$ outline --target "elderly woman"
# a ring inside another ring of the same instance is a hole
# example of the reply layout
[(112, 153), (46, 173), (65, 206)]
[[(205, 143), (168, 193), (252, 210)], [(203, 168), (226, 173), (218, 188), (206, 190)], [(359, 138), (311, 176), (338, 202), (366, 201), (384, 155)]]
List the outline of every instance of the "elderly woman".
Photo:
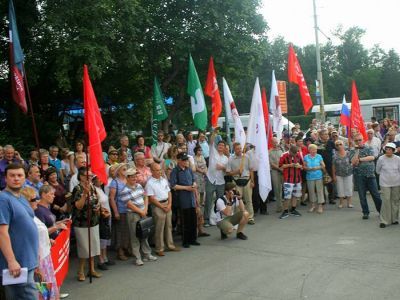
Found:
[(336, 150), (333, 157), (332, 166), (332, 179), (336, 186), (337, 193), (339, 198), (339, 203), (338, 208), (342, 208), (344, 204), (345, 198), (347, 201), (347, 208), (353, 208), (352, 202), (353, 188), (353, 169), (351, 161), (349, 152), (345, 150), (345, 146), (343, 140), (337, 140), (335, 143)]
[(153, 163), (153, 157), (151, 153), (151, 148), (145, 145), (145, 140), (144, 136), (140, 135), (139, 134), (136, 138), (136, 141), (137, 143), (133, 148), (134, 153), (140, 152), (144, 154), (145, 158), (145, 164), (147, 165), (151, 165), (149, 164)]
[[(38, 237), (39, 243), (39, 264), (38, 271), (42, 276), (44, 281), (52, 283), (49, 298), (46, 298), (52, 300), (59, 299), (59, 292), (55, 276), (54, 269), (50, 253), (51, 245), (48, 228), (42, 221), (35, 216), (34, 221), (37, 227), (39, 235)], [(28, 201), (31, 207), (35, 213), (38, 208), (38, 204), (35, 189), (28, 186), (21, 191), (22, 196)]]
[(324, 195), (323, 174), (325, 170), (325, 165), (322, 156), (316, 152), (318, 148), (315, 144), (310, 144), (308, 147), (309, 154), (304, 157), (304, 169), (306, 170), (307, 190), (308, 188), (309, 199), (311, 203), (311, 207), (309, 212), (314, 212), (316, 208), (316, 203), (318, 203), (318, 207), (317, 212), (322, 213), (323, 211)]
[(45, 180), (50, 186), (54, 188), (54, 200), (51, 206), (51, 212), (55, 215), (57, 220), (62, 220), (68, 217), (68, 210), (66, 196), (66, 191), (63, 185), (58, 182), (58, 177), (56, 168), (49, 168), (46, 172), (45, 176)]
[[(121, 194), (121, 200), (125, 205), (127, 209), (127, 217), (129, 229), (132, 252), (136, 259), (135, 264), (138, 266), (142, 266), (144, 261), (155, 261), (158, 259), (151, 254), (151, 250), (147, 238), (139, 240), (136, 236), (136, 225), (139, 220), (146, 217), (148, 209), (148, 199), (142, 186), (138, 183), (137, 178), (138, 173), (132, 168), (126, 171), (127, 183)], [(144, 257), (142, 261), (141, 251)]]
[(127, 209), (121, 198), (122, 194), (121, 194), (127, 183), (126, 176), (127, 164), (119, 164), (115, 171), (115, 179), (112, 180), (109, 186), (109, 200), (111, 208), (114, 214), (115, 223), (114, 224), (115, 235), (116, 240), (115, 242), (115, 246), (117, 250), (117, 259), (124, 261), (128, 260), (127, 253), (128, 255), (129, 241), (129, 232), (127, 220)]
[(384, 228), (388, 225), (393, 224), (398, 224), (400, 195), (400, 157), (394, 155), (397, 146), (393, 143), (387, 143), (384, 148), (385, 154), (379, 157), (376, 167), (376, 172), (380, 175), (379, 180), (382, 193), (382, 205), (380, 213), (380, 228)]
[(52, 186), (48, 185), (44, 185), (39, 189), (39, 194), (40, 198), (37, 207), (35, 211), (35, 216), (41, 221), (45, 224), (48, 229), (48, 233), (51, 238), (54, 239), (58, 236), (60, 230), (66, 229), (64, 222), (56, 222), (56, 217), (50, 209), (55, 197), (55, 190)]
[[(72, 198), (72, 224), (75, 233), (77, 246), (77, 252), (79, 260), (78, 277), (78, 281), (85, 281), (85, 274), (84, 270), (87, 258), (90, 262), (90, 269), (89, 271), (94, 278), (99, 278), (103, 275), (95, 271), (94, 264), (94, 257), (100, 255), (99, 219), (100, 207), (98, 197), (95, 188), (91, 183), (92, 173), (85, 167), (81, 167), (78, 171), (79, 184), (74, 188)], [(90, 229), (90, 242), (88, 238), (88, 232)], [(89, 242), (91, 251), (89, 253)]]
[(134, 155), (134, 160), (136, 168), (137, 173), (138, 173), (136, 177), (137, 181), (140, 185), (145, 186), (148, 180), (151, 176), (151, 171), (149, 167), (145, 165), (145, 155), (141, 152), (136, 152)]

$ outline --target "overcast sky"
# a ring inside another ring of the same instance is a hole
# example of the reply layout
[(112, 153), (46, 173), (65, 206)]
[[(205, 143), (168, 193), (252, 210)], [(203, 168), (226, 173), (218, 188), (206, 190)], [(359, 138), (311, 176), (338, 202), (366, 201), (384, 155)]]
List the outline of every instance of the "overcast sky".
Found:
[[(331, 33), (340, 23), (346, 29), (352, 26), (358, 26), (365, 29), (366, 33), (362, 41), (367, 48), (371, 48), (375, 44), (379, 44), (386, 51), (393, 48), (400, 54), (400, 0), (382, 0), (378, 1), (370, 0), (316, 0), (318, 20), (318, 27), (327, 35), (332, 38), (334, 44), (339, 43)], [(274, 38), (280, 35), (284, 37), (287, 41), (299, 46), (315, 43), (313, 12), (313, 0), (262, 0), (263, 4), (261, 11), (267, 21), (270, 28), (269, 37)], [(324, 43), (328, 40), (321, 34), (319, 34), (320, 43)]]

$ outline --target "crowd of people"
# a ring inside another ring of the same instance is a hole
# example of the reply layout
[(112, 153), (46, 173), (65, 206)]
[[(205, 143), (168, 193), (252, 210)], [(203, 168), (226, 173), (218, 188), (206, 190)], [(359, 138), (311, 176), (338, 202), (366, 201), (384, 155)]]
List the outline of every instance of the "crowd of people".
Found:
[[(166, 256), (168, 251), (182, 251), (175, 241), (180, 239), (183, 249), (200, 245), (199, 238), (209, 236), (206, 228), (217, 225), (223, 241), (235, 232), (236, 239), (247, 240), (244, 227), (256, 224), (256, 214), (268, 214), (267, 203), (275, 202), (275, 208), (281, 220), (290, 216), (301, 217), (298, 206), (307, 206), (310, 213), (322, 214), (327, 205), (337, 205), (338, 209), (353, 208), (352, 199), (354, 188), (358, 191), (362, 212), (362, 219), (368, 219), (370, 213), (366, 195), (369, 190), (380, 218), (380, 227), (398, 224), (400, 193), (400, 137), (397, 123), (386, 119), (379, 123), (373, 119), (366, 124), (368, 139), (355, 129), (347, 133), (345, 128), (338, 130), (330, 124), (320, 124), (314, 119), (307, 131), (302, 131), (297, 123), (290, 131), (284, 131), (280, 140), (275, 134), (269, 152), (272, 190), (266, 201), (262, 201), (258, 193), (257, 159), (253, 145), (242, 146), (233, 139), (229, 145), (215, 128), (210, 135), (200, 131), (195, 139), (192, 132), (165, 133), (159, 130), (156, 144), (147, 147), (145, 136), (136, 136), (136, 145), (131, 148), (128, 135), (120, 136), (119, 145), (110, 146), (104, 156), (108, 178), (107, 184), (103, 184), (90, 170), (90, 159), (83, 140), (77, 140), (73, 150), (53, 145), (48, 149), (33, 150), (26, 160), (11, 144), (0, 148), (0, 269), (8, 269), (10, 276), (19, 277), (22, 266), (28, 269), (28, 283), (3, 286), (7, 299), (37, 299), (34, 274), (40, 274), (45, 281), (53, 283), (49, 300), (67, 297), (57, 286), (50, 254), (51, 244), (71, 221), (79, 264), (77, 279), (84, 282), (87, 276), (102, 278), (102, 271), (110, 270), (115, 263), (109, 252), (110, 248), (116, 251), (116, 259), (126, 261), (133, 256), (135, 265), (140, 266)], [(154, 229), (150, 235), (144, 237), (138, 234), (138, 223), (151, 216)]]

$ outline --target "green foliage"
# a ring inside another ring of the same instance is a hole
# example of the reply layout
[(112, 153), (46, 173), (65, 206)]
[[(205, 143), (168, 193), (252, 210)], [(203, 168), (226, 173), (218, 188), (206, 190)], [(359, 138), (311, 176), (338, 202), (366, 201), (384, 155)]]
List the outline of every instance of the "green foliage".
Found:
[[(190, 110), (190, 101), (186, 91), (188, 55), (191, 53), (204, 88), (209, 58), (213, 55), (219, 84), (222, 93), (222, 75), (226, 78), (240, 113), (248, 113), (255, 79), (258, 75), (269, 94), (272, 69), (278, 80), (287, 80), (287, 57), (288, 41), (281, 37), (272, 40), (268, 39), (268, 25), (259, 12), (260, 0), (117, 0), (78, 1), (46, 0), (32, 1), (14, 0), (21, 43), (26, 55), (26, 67), (41, 144), (48, 147), (59, 133), (63, 120), (63, 112), (78, 102), (82, 103), (82, 65), (88, 64), (93, 86), (102, 112), (108, 135), (107, 145), (117, 140), (121, 132), (129, 133), (136, 129), (149, 133), (150, 126), (152, 89), (154, 75), (159, 78), (164, 95), (174, 99), (174, 104), (167, 107), (169, 115), (165, 125), (171, 122), (177, 127), (194, 128)], [(346, 30), (338, 28), (334, 34), (340, 42), (336, 45), (329, 41), (321, 45), (321, 54), (325, 99), (326, 103), (339, 102), (344, 93), (350, 99), (350, 81), (356, 79), (361, 99), (400, 96), (400, 57), (394, 50), (386, 52), (377, 45), (367, 50), (360, 41), (365, 32), (362, 28), (353, 27)], [(32, 147), (33, 141), (30, 118), (17, 111), (11, 99), (8, 72), (8, 47), (6, 39), (0, 39), (0, 108), (7, 112), (6, 129), (1, 130), (0, 141), (4, 143), (8, 141)], [(315, 45), (308, 45), (301, 48), (295, 46), (311, 95), (314, 100), (316, 70)], [(289, 115), (301, 115), (303, 111), (297, 86), (289, 84), (287, 89)], [(7, 16), (8, 0), (0, 0), (1, 24), (2, 32), (7, 32)], [(80, 136), (81, 123), (74, 135)], [(211, 108), (207, 97), (207, 105)]]

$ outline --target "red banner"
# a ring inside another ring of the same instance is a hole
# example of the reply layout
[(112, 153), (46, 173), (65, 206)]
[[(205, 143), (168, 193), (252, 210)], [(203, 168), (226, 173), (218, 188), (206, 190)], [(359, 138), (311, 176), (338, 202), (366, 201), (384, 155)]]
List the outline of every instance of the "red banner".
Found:
[(55, 274), (58, 287), (60, 287), (68, 273), (69, 261), (70, 237), (71, 226), (71, 222), (67, 222), (67, 230), (62, 230), (60, 234), (59, 234), (51, 248), (51, 256), (53, 264)]

